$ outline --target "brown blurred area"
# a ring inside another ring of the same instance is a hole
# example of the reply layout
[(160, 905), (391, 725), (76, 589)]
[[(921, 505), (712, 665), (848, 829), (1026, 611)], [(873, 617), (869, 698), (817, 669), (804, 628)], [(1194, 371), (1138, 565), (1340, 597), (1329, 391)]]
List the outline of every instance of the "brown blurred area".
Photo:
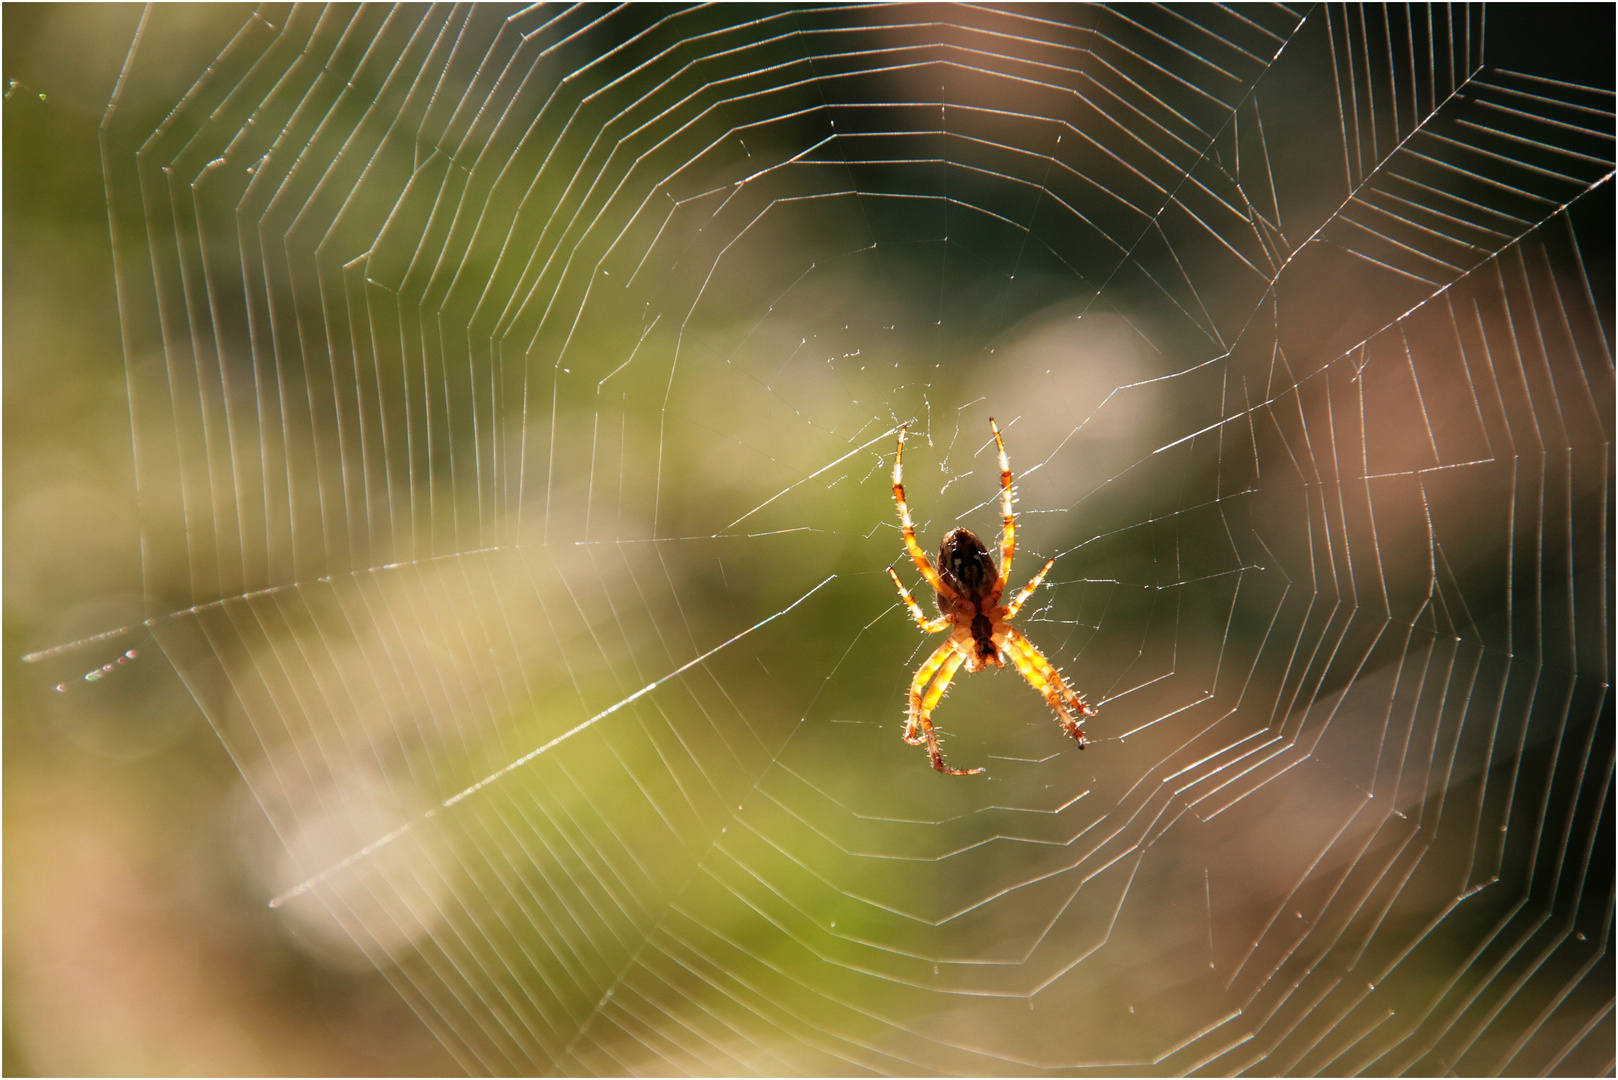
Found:
[[(143, 10), (137, 5), (14, 5), (4, 7), (4, 440), (4, 1071), (8, 1074), (404, 1074), (457, 1072), (455, 1065), (377, 971), (312, 955), (251, 885), (240, 852), (274, 840), (205, 719), (154, 643), (135, 633), (25, 664), (22, 655), (143, 619), (131, 446), (116, 290), (98, 143), (98, 127)], [(208, 24), (240, 25), (243, 9), (199, 5), (192, 13), (206, 46)], [(84, 674), (112, 662), (115, 669), (101, 682), (85, 682)]]

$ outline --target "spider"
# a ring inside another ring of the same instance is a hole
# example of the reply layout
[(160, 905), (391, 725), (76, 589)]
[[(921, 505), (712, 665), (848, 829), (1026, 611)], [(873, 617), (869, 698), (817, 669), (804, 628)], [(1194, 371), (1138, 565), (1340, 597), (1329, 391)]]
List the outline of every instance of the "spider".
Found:
[(938, 772), (963, 776), (982, 772), (983, 768), (959, 769), (945, 765), (930, 716), (961, 665), (971, 674), (991, 665), (1000, 669), (1008, 657), (1025, 680), (1042, 694), (1056, 712), (1064, 730), (1084, 749), (1083, 719), (1096, 715), (1096, 709), (1072, 691), (1042, 653), (1018, 630), (1009, 625), (1055, 563), (1053, 557), (1007, 605), (1000, 606), (1015, 552), (1013, 480), (1000, 430), (990, 418), (1000, 466), (1003, 528), (999, 569), (981, 539), (965, 528), (953, 529), (942, 538), (936, 569), (917, 542), (902, 483), (902, 455), (908, 424), (900, 427), (893, 476), (893, 489), (906, 549), (925, 580), (935, 590), (940, 616), (929, 620), (891, 566), (887, 570), (912, 617), (926, 634), (951, 629), (950, 637), (918, 668), (910, 687), (908, 717), (903, 736), (908, 745), (927, 745), (932, 765)]

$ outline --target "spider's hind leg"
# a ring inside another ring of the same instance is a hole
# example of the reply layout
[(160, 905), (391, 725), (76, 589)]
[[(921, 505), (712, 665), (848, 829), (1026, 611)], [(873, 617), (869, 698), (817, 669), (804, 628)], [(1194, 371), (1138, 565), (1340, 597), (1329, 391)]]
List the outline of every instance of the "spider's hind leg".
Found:
[(942, 579), (938, 571), (931, 563), (916, 539), (914, 526), (907, 503), (902, 477), (902, 460), (905, 437), (909, 425), (902, 425), (899, 430), (892, 480), (893, 495), (897, 506), (905, 548), (925, 580), (938, 593), (952, 600), (957, 598), (957, 592)]
[(991, 417), (990, 422), (996, 444), (1001, 481), (1001, 497), (1003, 520), (1001, 543), (1001, 561), (997, 585), (997, 595), (1003, 592), (1007, 584), (1016, 548), (1013, 482), (1013, 476), (998, 425)]

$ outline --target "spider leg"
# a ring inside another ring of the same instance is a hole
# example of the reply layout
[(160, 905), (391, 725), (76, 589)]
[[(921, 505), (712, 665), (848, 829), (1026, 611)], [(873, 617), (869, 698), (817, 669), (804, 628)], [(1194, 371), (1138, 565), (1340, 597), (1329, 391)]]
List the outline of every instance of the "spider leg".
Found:
[(902, 479), (902, 455), (907, 426), (902, 426), (899, 431), (893, 478), (893, 492), (901, 522), (904, 541), (907, 550), (923, 577), (934, 590), (951, 600), (959, 599), (956, 591), (944, 582), (916, 540), (915, 530), (907, 505)]
[(998, 454), (998, 460), (1001, 476), (1001, 498), (1003, 514), (1003, 531), (1001, 545), (1001, 561), (996, 596), (1003, 592), (1008, 580), (1015, 551), (1015, 527), (1013, 505), (1013, 479), (1000, 431), (994, 420), (990, 419)]
[(1055, 558), (1048, 561), (1045, 565), (1035, 576), (1013, 599), (1006, 607), (1002, 617), (1006, 620), (1014, 618), (1027, 600), (1037, 589), (1050, 569), (1054, 566)]
[(917, 671), (913, 679), (909, 696), (909, 711), (903, 739), (911, 745), (920, 745), (928, 741), (920, 732), (921, 724), (918, 718), (921, 711), (925, 689), (942, 667), (954, 657), (955, 661), (950, 673), (962, 661), (952, 640), (947, 640), (933, 652)]
[(909, 714), (904, 735), (905, 741), (913, 745), (926, 743), (933, 767), (940, 772), (953, 775), (967, 775), (984, 772), (980, 769), (957, 769), (945, 766), (930, 716), (954, 675), (966, 658), (952, 640), (945, 642), (925, 661), (914, 677), (909, 698)]
[(1006, 639), (1002, 648), (1028, 683), (1042, 694), (1057, 713), (1064, 730), (1077, 741), (1081, 749), (1087, 745), (1081, 720), (1074, 717), (1075, 712), (1082, 718), (1092, 717), (1098, 712), (1070, 689), (1061, 676), (1037, 648), (1015, 628), (1007, 627)]
[(950, 626), (950, 620), (943, 615), (929, 621), (909, 591), (903, 584), (896, 572), (890, 567), (888, 571), (910, 613), (924, 633), (935, 633)]

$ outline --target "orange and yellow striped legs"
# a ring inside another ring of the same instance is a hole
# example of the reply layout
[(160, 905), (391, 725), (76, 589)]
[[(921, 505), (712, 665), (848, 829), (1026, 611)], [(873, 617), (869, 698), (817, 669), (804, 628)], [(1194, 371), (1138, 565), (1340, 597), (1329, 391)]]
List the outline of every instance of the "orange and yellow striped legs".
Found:
[(902, 478), (902, 454), (908, 425), (900, 426), (893, 475), (893, 492), (901, 522), (904, 541), (907, 551), (925, 580), (938, 592), (952, 599), (958, 598), (956, 592), (943, 581), (916, 540), (915, 531), (907, 505)]
[(1015, 550), (1015, 526), (1013, 506), (1013, 478), (999, 428), (994, 420), (989, 418), (997, 449), (1001, 481), (1001, 498), (1003, 514), (1003, 526), (1000, 568), (996, 596), (1003, 592), (1008, 581)]
[(1006, 637), (1002, 649), (1028, 683), (1041, 693), (1056, 712), (1065, 731), (1078, 742), (1081, 749), (1087, 744), (1082, 726), (1083, 719), (1096, 715), (1097, 710), (1085, 702), (1069, 688), (1061, 676), (1037, 648), (1015, 628), (1007, 627)]
[(888, 572), (911, 615), (924, 633), (935, 633), (949, 627), (950, 621), (947, 617), (942, 616), (929, 620), (894, 570), (890, 567)]
[(1013, 599), (1010, 604), (1006, 605), (1002, 618), (1008, 621), (1016, 617), (1025, 602), (1039, 586), (1048, 572), (1054, 566), (1055, 558), (1047, 562), (1044, 566), (1035, 576)]
[(927, 744), (932, 766), (940, 772), (952, 775), (967, 775), (982, 773), (982, 769), (956, 769), (945, 765), (930, 717), (931, 713), (943, 696), (951, 680), (965, 659), (965, 655), (950, 641), (945, 641), (923, 664), (914, 677), (909, 696), (909, 714), (904, 735), (905, 741), (913, 745)]

